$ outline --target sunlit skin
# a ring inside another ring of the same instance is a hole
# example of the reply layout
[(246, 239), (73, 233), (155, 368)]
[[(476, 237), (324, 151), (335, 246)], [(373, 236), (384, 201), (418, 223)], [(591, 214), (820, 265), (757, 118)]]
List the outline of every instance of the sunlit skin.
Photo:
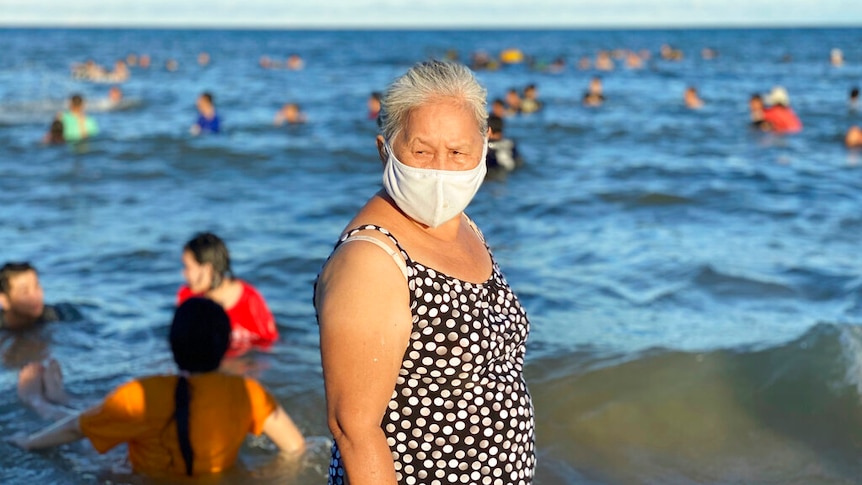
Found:
[[(409, 294), (403, 275), (387, 253), (370, 244), (346, 244), (333, 255), (321, 273), (316, 294), (321, 332), (321, 347), (329, 424), (338, 444), (351, 485), (396, 485), (394, 462), (380, 423), (393, 391), (412, 327)], [(482, 282), (487, 280), (493, 268), (483, 242), (460, 214), (437, 227), (428, 227), (404, 215), (383, 190), (370, 200), (348, 226), (373, 223), (391, 230), (411, 257), (445, 273), (467, 281)], [(438, 98), (411, 110), (398, 133), (389, 141), (395, 156), (405, 165), (416, 168), (455, 171), (472, 170), (481, 162), (485, 134), (480, 131), (475, 115), (462, 103), (450, 98)], [(377, 144), (381, 161), (386, 164), (385, 139), (378, 135)], [(374, 285), (368, 285), (368, 274), (375, 274)], [(365, 231), (369, 237), (381, 237), (372, 231)]]
[[(485, 139), (476, 127), (476, 120), (464, 105), (453, 100), (445, 100), (440, 102), (427, 104), (412, 110), (408, 116), (403, 129), (398, 133), (390, 143), (396, 158), (404, 164), (416, 168), (458, 171), (474, 169), (480, 163)], [(387, 158), (383, 149), (384, 138), (378, 135), (378, 146), (382, 163), (386, 163)]]
[(9, 293), (1, 296), (0, 301), (4, 310), (4, 320), (7, 327), (11, 328), (27, 326), (37, 321), (44, 311), (44, 291), (40, 283), (36, 271), (29, 270), (11, 277), (9, 281), (10, 287)]
[(220, 304), (226, 311), (233, 307), (239, 300), (242, 294), (242, 284), (234, 279), (225, 277), (216, 288), (212, 288), (215, 274), (211, 263), (198, 263), (195, 259), (193, 253), (185, 250), (182, 255), (183, 270), (182, 274), (192, 293), (204, 296)]
[(182, 255), (183, 270), (182, 274), (191, 291), (197, 294), (204, 293), (210, 289), (213, 277), (213, 266), (209, 263), (201, 264), (196, 261), (193, 255), (190, 251), (184, 251)]

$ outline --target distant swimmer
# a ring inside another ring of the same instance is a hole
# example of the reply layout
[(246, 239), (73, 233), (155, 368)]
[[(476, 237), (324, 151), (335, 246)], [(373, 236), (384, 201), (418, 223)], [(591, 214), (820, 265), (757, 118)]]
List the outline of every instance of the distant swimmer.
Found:
[(603, 93), (603, 86), (601, 78), (597, 77), (593, 77), (590, 82), (588, 88), (583, 97), (582, 102), (584, 106), (593, 107), (601, 106), (605, 100), (605, 97)]
[(533, 113), (542, 110), (542, 102), (538, 98), (538, 90), (536, 84), (529, 84), (524, 88), (523, 97), (521, 104), (521, 112), (525, 114)]
[(503, 118), (492, 115), (488, 118), (489, 135), (488, 140), (488, 149), (485, 162), (490, 173), (501, 170), (510, 171), (523, 165), (523, 161), (519, 154), (515, 141), (504, 136), (504, 122)]
[(636, 52), (632, 51), (628, 51), (626, 54), (626, 67), (629, 69), (641, 69), (643, 66), (643, 59)]
[(375, 91), (370, 94), (367, 101), (367, 106), (368, 112), (367, 117), (371, 120), (376, 120), (379, 115), (381, 107), (381, 93)]
[(111, 111), (118, 110), (130, 107), (136, 104), (134, 101), (124, 99), (123, 91), (117, 86), (113, 86), (109, 89), (107, 97), (94, 100), (89, 104), (92, 111)]
[(65, 140), (63, 134), (63, 125), (62, 121), (59, 116), (55, 117), (50, 125), (49, 130), (43, 138), (43, 143), (47, 145), (57, 145), (64, 144)]
[(124, 59), (120, 59), (115, 62), (113, 71), (109, 71), (97, 64), (92, 60), (85, 61), (87, 63), (74, 65), (72, 69), (73, 78), (100, 83), (105, 83), (109, 82), (118, 83), (126, 82), (130, 77), (130, 72)]
[(510, 88), (505, 95), (506, 109), (510, 116), (519, 114), (521, 111), (522, 100), (516, 88)]
[(595, 62), (595, 69), (603, 71), (609, 71), (614, 69), (614, 63), (611, 57), (607, 51), (602, 50), (597, 54)]
[(701, 109), (704, 105), (704, 101), (699, 97), (696, 87), (690, 86), (685, 90), (684, 95), (684, 102), (687, 108), (692, 109)]
[(857, 87), (853, 87), (850, 92), (848, 101), (849, 109), (855, 111), (858, 107), (859, 103), (859, 99), (860, 89)]
[(660, 48), (660, 54), (663, 60), (680, 61), (683, 59), (684, 55), (682, 51), (673, 47), (668, 44), (663, 44)]
[(757, 129), (767, 131), (769, 127), (764, 118), (764, 105), (763, 100), (760, 94), (755, 93), (750, 97), (749, 102), (750, 118), (752, 127)]
[(550, 64), (548, 68), (548, 72), (554, 74), (562, 73), (565, 69), (566, 63), (564, 57), (561, 56), (554, 59)]
[(491, 104), (491, 109), (490, 114), (496, 116), (503, 118), (509, 116), (509, 113), (507, 112), (505, 102), (500, 98), (495, 98)]
[(830, 63), (835, 67), (839, 67), (843, 66), (844, 62), (844, 58), (842, 50), (838, 48), (833, 48), (830, 52)]
[(129, 80), (130, 76), (130, 72), (124, 60), (120, 59), (115, 62), (114, 70), (110, 72), (104, 80), (104, 81), (109, 82), (125, 82)]
[(197, 59), (198, 64), (203, 67), (209, 65), (211, 59), (209, 53), (203, 51), (198, 54)]
[(790, 106), (789, 96), (785, 88), (781, 86), (775, 86), (765, 100), (770, 106), (764, 110), (764, 121), (769, 124), (769, 129), (777, 133), (795, 133), (801, 131), (803, 127), (801, 122)]
[(862, 129), (858, 126), (852, 126), (848, 131), (845, 137), (845, 145), (849, 148), (858, 148), (862, 147)]
[(65, 141), (70, 142), (77, 142), (89, 138), (98, 134), (99, 130), (98, 126), (94, 120), (85, 113), (85, 105), (83, 97), (79, 94), (75, 94), (70, 98), (69, 109), (62, 114), (61, 119), (63, 126), (63, 136)]
[(287, 59), (285, 63), (286, 68), (290, 70), (300, 70), (304, 68), (305, 61), (298, 55), (294, 53), (290, 55)]
[(218, 134), (221, 130), (221, 121), (219, 115), (217, 114), (212, 93), (204, 92), (197, 98), (196, 105), (198, 112), (198, 116), (197, 120), (189, 130), (194, 135), (204, 134), (208, 133), (213, 134)]
[(287, 103), (277, 112), (274, 119), (274, 123), (276, 126), (280, 126), (286, 123), (289, 124), (301, 124), (306, 122), (306, 116), (301, 110), (299, 105), (295, 103)]

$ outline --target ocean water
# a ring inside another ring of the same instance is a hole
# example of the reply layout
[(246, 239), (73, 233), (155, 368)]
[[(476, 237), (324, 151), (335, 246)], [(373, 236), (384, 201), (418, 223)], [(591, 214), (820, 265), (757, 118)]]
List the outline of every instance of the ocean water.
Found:
[[(251, 353), (242, 364), (273, 391), (313, 444), (301, 465), (280, 462), (265, 439), (248, 440), (237, 469), (205, 483), (324, 484), (328, 447), (317, 330), (311, 301), (313, 280), (344, 225), (381, 184), (374, 123), (366, 118), (365, 99), (415, 62), (455, 51), (466, 62), (472, 52), (519, 48), (542, 64), (562, 55), (568, 63), (561, 73), (540, 72), (522, 64), (476, 73), (493, 98), (535, 82), (546, 108), (538, 114), (507, 119), (507, 134), (518, 141), (526, 163), (522, 170), (486, 182), (467, 211), (483, 230), (501, 267), (532, 318), (526, 372), (537, 412), (538, 484), (862, 484), (862, 259), (862, 153), (844, 148), (843, 134), (862, 117), (846, 104), (850, 87), (862, 84), (862, 29), (551, 31), (302, 31), (4, 30), (0, 35), (0, 260), (29, 260), (39, 268), (48, 303), (72, 303), (84, 317), (20, 334), (0, 333), (0, 425), (4, 437), (46, 424), (20, 404), (14, 391), (18, 369), (29, 360), (53, 356), (61, 362), (75, 402), (84, 407), (130, 377), (173, 370), (166, 335), (181, 274), (180, 247), (197, 231), (212, 230), (227, 240), (237, 274), (260, 288), (276, 316), (282, 337), (271, 353)], [(106, 66), (132, 52), (151, 55), (150, 69), (135, 68), (122, 89), (130, 103), (124, 110), (92, 112), (103, 131), (98, 138), (79, 146), (46, 147), (39, 144), (52, 116), (70, 94), (80, 92), (96, 106), (109, 86), (72, 79), (70, 65), (91, 58)], [(160, 483), (131, 474), (122, 448), (100, 457), (84, 442), (45, 452), (26, 453), (0, 442), (0, 483)], [(806, 128), (796, 136), (776, 136), (752, 131), (748, 125), (747, 97), (783, 84)], [(601, 49), (649, 50), (653, 55), (642, 69), (578, 70), (576, 61)], [(188, 134), (198, 93), (213, 91), (226, 129), (222, 136), (194, 138)], [(274, 127), (271, 120), (280, 105), (299, 101), (309, 120), (302, 126)], [(607, 104), (594, 110), (581, 106), (580, 97), (595, 74), (603, 76)], [(300, 71), (260, 69), (258, 59), (264, 55), (283, 60), (294, 51), (306, 60)], [(681, 95), (687, 85), (697, 86), (707, 105), (697, 112), (684, 109)], [(685, 54), (679, 63), (659, 59), (659, 46), (670, 43)], [(828, 63), (830, 49), (842, 48), (846, 62), (840, 69)], [(194, 61), (203, 50), (213, 59), (205, 68)], [(700, 57), (705, 46), (719, 53), (713, 60)], [(163, 67), (171, 57), (180, 64), (174, 73)]]

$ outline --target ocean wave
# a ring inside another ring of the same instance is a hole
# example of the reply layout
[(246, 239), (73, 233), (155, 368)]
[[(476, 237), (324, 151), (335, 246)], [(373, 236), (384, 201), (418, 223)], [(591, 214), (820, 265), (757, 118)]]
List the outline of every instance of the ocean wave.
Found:
[[(739, 348), (690, 353), (655, 348), (633, 356), (608, 357), (603, 360), (584, 351), (530, 362), (528, 379), (536, 410), (539, 441), (550, 457), (572, 464), (587, 479), (609, 484), (630, 483), (671, 483), (852, 484), (862, 475), (862, 463), (858, 459), (862, 446), (857, 438), (862, 426), (862, 328), (851, 325), (819, 324), (795, 340), (767, 349)], [(555, 476), (547, 483), (572, 483)]]

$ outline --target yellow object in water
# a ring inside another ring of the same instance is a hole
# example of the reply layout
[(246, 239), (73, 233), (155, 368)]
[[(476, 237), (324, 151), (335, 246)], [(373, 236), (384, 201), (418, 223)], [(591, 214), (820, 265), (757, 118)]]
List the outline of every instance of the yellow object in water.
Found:
[(501, 52), (500, 57), (501, 62), (507, 64), (514, 64), (523, 62), (524, 58), (524, 54), (518, 49), (508, 49)]

